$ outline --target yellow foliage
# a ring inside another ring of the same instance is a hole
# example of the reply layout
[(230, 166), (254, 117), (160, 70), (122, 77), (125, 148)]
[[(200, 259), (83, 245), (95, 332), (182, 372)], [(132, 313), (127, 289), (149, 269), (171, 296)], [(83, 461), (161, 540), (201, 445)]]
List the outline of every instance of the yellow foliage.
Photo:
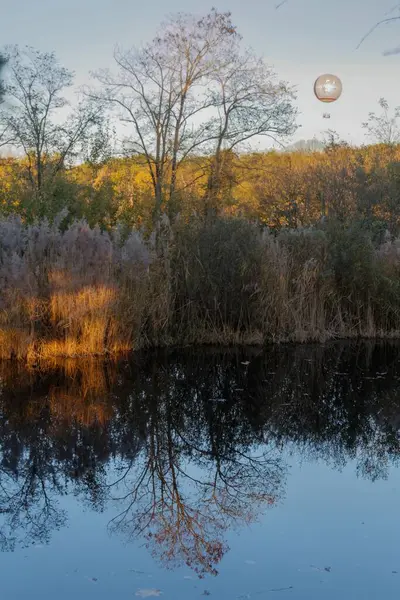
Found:
[[(238, 155), (231, 152), (223, 153), (219, 183), (218, 200), (221, 213), (246, 216), (274, 227), (285, 225), (308, 225), (320, 219), (323, 214), (350, 218), (358, 211), (388, 217), (397, 223), (397, 213), (393, 218), (393, 210), (397, 211), (397, 183), (396, 166), (400, 161), (400, 146), (391, 147), (380, 144), (360, 148), (338, 147), (322, 152), (293, 152), (281, 153), (274, 151)], [(50, 216), (65, 205), (73, 216), (84, 217), (92, 223), (112, 224), (119, 220), (130, 225), (150, 225), (154, 203), (154, 192), (152, 179), (144, 160), (139, 157), (111, 159), (102, 165), (81, 164), (62, 172), (64, 185), (51, 192), (46, 214), (46, 200), (41, 216)], [(163, 209), (173, 214), (180, 213), (183, 220), (187, 220), (193, 212), (202, 213), (210, 168), (210, 157), (197, 157), (183, 163), (178, 170), (176, 186), (172, 199), (169, 194), (169, 168), (167, 164)], [(0, 212), (4, 214), (17, 213), (23, 216), (35, 216), (36, 204), (29, 194), (26, 159), (4, 158), (0, 160)], [(54, 201), (58, 193), (66, 196)]]

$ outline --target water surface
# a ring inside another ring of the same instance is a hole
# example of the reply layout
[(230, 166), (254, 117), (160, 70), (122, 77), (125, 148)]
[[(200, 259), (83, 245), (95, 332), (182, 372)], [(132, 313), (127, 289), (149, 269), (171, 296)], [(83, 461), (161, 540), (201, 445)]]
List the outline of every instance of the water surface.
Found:
[(66, 362), (49, 371), (28, 371), (5, 364), (0, 365), (0, 545), (1, 599), (97, 600), (149, 597), (182, 600), (210, 597), (223, 600), (272, 598), (297, 600), (398, 599), (400, 594), (400, 479), (398, 465), (400, 446), (400, 345), (367, 343), (363, 344), (331, 344), (325, 347), (285, 347), (264, 352), (206, 350), (141, 354), (116, 366), (97, 362)]

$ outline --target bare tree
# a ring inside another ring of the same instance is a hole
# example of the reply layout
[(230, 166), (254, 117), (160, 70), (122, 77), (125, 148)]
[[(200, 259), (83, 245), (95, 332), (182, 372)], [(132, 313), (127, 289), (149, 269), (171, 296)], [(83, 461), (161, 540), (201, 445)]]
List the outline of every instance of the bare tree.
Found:
[[(0, 124), (0, 148), (8, 145), (12, 142), (13, 138), (9, 126), (6, 124)], [(7, 59), (4, 55), (0, 54), (0, 105), (4, 102), (5, 89), (4, 82), (2, 78), (2, 74), (7, 63)]]
[(26, 156), (28, 164), (28, 178), (34, 191), (41, 196), (45, 185), (52, 181), (59, 172), (76, 154), (79, 144), (83, 142), (98, 118), (99, 109), (82, 103), (72, 110), (62, 122), (60, 112), (68, 107), (69, 103), (63, 95), (73, 82), (73, 73), (59, 65), (54, 53), (42, 53), (29, 47), (21, 49), (17, 46), (6, 47), (5, 56), (8, 63), (9, 76), (5, 83), (5, 91), (8, 103), (0, 112), (0, 123), (3, 130), (8, 132), (12, 145)]
[(225, 63), (223, 68), (215, 73), (212, 87), (214, 114), (212, 119), (207, 124), (206, 129), (213, 132), (211, 146), (211, 157), (206, 195), (206, 211), (215, 212), (218, 193), (220, 188), (223, 159), (230, 151), (243, 149), (250, 140), (265, 137), (279, 143), (281, 139), (294, 133), (296, 128), (295, 121), (297, 112), (293, 105), (294, 93), (284, 82), (277, 81), (272, 69), (250, 51), (242, 53), (238, 45), (235, 51)]
[[(390, 8), (387, 12), (383, 14), (383, 18), (374, 24), (361, 38), (356, 47), (357, 51), (369, 36), (379, 28), (383, 25), (386, 25), (396, 21), (400, 20), (400, 14), (394, 15), (395, 12), (400, 13), (400, 3), (398, 2)], [(400, 54), (400, 46), (387, 50), (382, 53), (385, 56)], [(287, 3), (289, 0), (281, 0), (275, 5), (275, 9), (277, 10)]]
[(380, 98), (379, 104), (382, 109), (382, 113), (378, 116), (373, 112), (369, 112), (368, 120), (361, 125), (367, 131), (366, 135), (372, 138), (374, 142), (392, 145), (399, 143), (400, 139), (400, 127), (397, 120), (400, 118), (400, 106), (395, 108), (394, 111), (393, 116), (390, 116), (388, 103), (384, 98)]
[(114, 57), (119, 70), (115, 75), (104, 69), (94, 75), (103, 87), (98, 91), (87, 91), (89, 97), (117, 108), (122, 122), (131, 125), (133, 129), (124, 146), (127, 150), (141, 156), (148, 168), (153, 185), (155, 201), (154, 220), (158, 219), (163, 201), (172, 198), (176, 189), (176, 175), (182, 161), (207, 141), (204, 137), (204, 129), (196, 124), (202, 111), (211, 106), (207, 91), (208, 79), (218, 67), (218, 54), (237, 34), (230, 20), (230, 13), (218, 13), (214, 8), (208, 15), (199, 19), (189, 14), (179, 14), (162, 25), (160, 32), (153, 40), (142, 48), (134, 48), (128, 51), (116, 49)]
[[(7, 62), (6, 58), (2, 55), (0, 53), (0, 76)], [(0, 102), (4, 101), (3, 100), (4, 92), (4, 84), (1, 78), (0, 80)]]
[[(400, 11), (400, 3), (396, 3), (391, 9), (384, 14), (384, 18), (379, 21), (372, 26), (368, 31), (361, 39), (355, 49), (359, 49), (366, 39), (377, 29), (383, 25), (396, 21), (400, 19), (400, 15), (392, 16), (395, 11)], [(384, 56), (400, 53), (400, 48), (396, 48), (391, 50), (382, 52)]]
[(113, 74), (108, 71), (101, 71), (94, 75), (103, 87), (97, 91), (87, 91), (89, 97), (118, 108), (121, 120), (134, 128), (125, 147), (143, 158), (152, 179), (155, 200), (154, 219), (158, 220), (164, 202), (172, 200), (177, 191), (177, 173), (184, 160), (195, 155), (219, 153), (226, 147), (231, 148), (256, 135), (268, 132), (280, 135), (291, 127), (284, 123), (286, 117), (291, 121), (294, 112), (281, 99), (289, 96), (279, 83), (276, 87), (271, 83), (269, 70), (249, 53), (242, 56), (240, 52), (240, 36), (232, 23), (230, 13), (220, 13), (213, 8), (210, 13), (200, 19), (190, 14), (179, 14), (163, 24), (161, 31), (150, 43), (141, 48), (126, 52), (119, 49), (114, 53), (119, 73)]

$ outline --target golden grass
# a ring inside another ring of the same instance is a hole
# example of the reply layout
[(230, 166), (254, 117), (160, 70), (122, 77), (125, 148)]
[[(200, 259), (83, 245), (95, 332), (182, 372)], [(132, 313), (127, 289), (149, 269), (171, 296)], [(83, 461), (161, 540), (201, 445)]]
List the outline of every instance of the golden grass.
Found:
[(0, 330), (0, 359), (7, 359), (14, 358), (18, 360), (28, 360), (32, 358), (32, 353), (34, 344), (28, 330), (26, 330), (13, 327), (2, 326)]
[[(331, 290), (318, 288), (316, 273), (306, 267), (294, 277), (290, 266), (280, 257), (274, 268), (267, 264), (257, 299), (258, 318), (254, 328), (235, 328), (228, 324), (221, 324), (220, 311), (200, 319), (201, 307), (197, 307), (182, 318), (182, 310), (174, 315), (171, 308), (172, 301), (164, 295), (166, 281), (161, 281), (160, 290), (154, 281), (152, 286), (142, 288), (143, 296), (130, 299), (126, 291), (104, 285), (88, 286), (74, 292), (54, 292), (46, 304), (29, 298), (19, 313), (18, 325), (0, 325), (0, 359), (14, 358), (32, 364), (39, 362), (48, 363), (59, 357), (68, 358), (106, 356), (118, 356), (143, 347), (179, 344), (262, 345), (267, 340), (278, 342), (303, 342), (314, 341), (323, 342), (329, 339), (363, 337), (396, 337), (396, 332), (380, 330), (375, 326), (372, 314), (358, 327), (349, 328), (342, 316), (339, 299), (335, 311), (335, 317), (327, 315), (327, 301)], [(47, 327), (38, 332), (32, 323), (48, 315)], [(175, 333), (171, 333), (171, 326), (178, 323)]]
[[(60, 357), (118, 356), (143, 347), (189, 344), (228, 345), (240, 344), (261, 345), (267, 342), (324, 342), (330, 339), (364, 337), (396, 337), (400, 326), (400, 290), (397, 285), (400, 262), (393, 253), (375, 253), (380, 274), (384, 272), (384, 285), (390, 285), (388, 298), (371, 282), (376, 275), (369, 255), (359, 269), (366, 274), (366, 282), (348, 282), (344, 288), (338, 282), (329, 256), (327, 238), (324, 233), (290, 233), (280, 237), (261, 235), (247, 223), (226, 219), (207, 230), (196, 224), (176, 233), (168, 254), (154, 260), (148, 270), (129, 262), (114, 272), (107, 266), (104, 273), (54, 266), (50, 263), (41, 269), (45, 275), (29, 295), (15, 287), (6, 290), (0, 315), (0, 359), (15, 358), (29, 364), (48, 363)], [(363, 260), (363, 249), (351, 247), (352, 234), (345, 239), (341, 231), (338, 240), (348, 244), (347, 254), (353, 252), (356, 266)], [(374, 292), (364, 293), (369, 285)]]

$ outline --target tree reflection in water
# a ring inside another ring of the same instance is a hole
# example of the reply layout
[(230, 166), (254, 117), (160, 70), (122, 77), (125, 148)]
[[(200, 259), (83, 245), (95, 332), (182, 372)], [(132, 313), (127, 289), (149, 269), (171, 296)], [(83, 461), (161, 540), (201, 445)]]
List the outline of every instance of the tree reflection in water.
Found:
[(399, 345), (372, 344), (285, 348), (266, 353), (254, 353), (202, 351), (183, 356), (177, 353), (142, 354), (118, 366), (93, 362), (65, 363), (43, 372), (28, 372), (9, 364), (0, 365), (0, 545), (3, 550), (50, 541), (52, 531), (66, 524), (68, 516), (60, 506), (61, 495), (73, 494), (96, 511), (112, 507), (114, 514), (108, 529), (128, 539), (145, 538), (149, 550), (169, 568), (185, 563), (200, 575), (217, 573), (217, 566), (227, 549), (226, 531), (254, 521), (283, 498), (290, 451), (308, 459), (321, 458), (335, 468), (341, 468), (350, 460), (355, 461), (357, 474), (373, 480), (387, 476), (389, 466), (398, 460), (400, 446)]
[(111, 530), (125, 533), (129, 538), (144, 534), (153, 554), (157, 556), (169, 567), (184, 562), (200, 575), (217, 572), (215, 568), (227, 549), (223, 539), (224, 532), (235, 525), (254, 521), (265, 506), (275, 502), (281, 489), (284, 471), (281, 459), (269, 450), (263, 448), (255, 453), (246, 440), (239, 439), (225, 448), (219, 431), (214, 429), (214, 423), (218, 423), (217, 417), (210, 412), (208, 416), (209, 423), (202, 436), (193, 440), (189, 419), (179, 419), (179, 404), (166, 397), (160, 398), (148, 420), (144, 447), (135, 460), (128, 464), (119, 480), (112, 485), (127, 491), (117, 495), (118, 502), (124, 504), (123, 509), (110, 523)]

